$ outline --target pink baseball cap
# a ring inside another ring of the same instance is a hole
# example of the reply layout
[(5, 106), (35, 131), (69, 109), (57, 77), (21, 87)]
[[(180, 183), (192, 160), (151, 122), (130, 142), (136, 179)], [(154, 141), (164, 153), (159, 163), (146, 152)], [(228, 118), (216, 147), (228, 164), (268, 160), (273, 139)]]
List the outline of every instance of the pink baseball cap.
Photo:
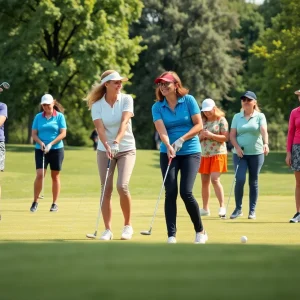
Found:
[(169, 82), (176, 82), (176, 81), (172, 74), (171, 73), (167, 73), (162, 76), (157, 78), (156, 78), (154, 82), (157, 84), (158, 83), (162, 81)]

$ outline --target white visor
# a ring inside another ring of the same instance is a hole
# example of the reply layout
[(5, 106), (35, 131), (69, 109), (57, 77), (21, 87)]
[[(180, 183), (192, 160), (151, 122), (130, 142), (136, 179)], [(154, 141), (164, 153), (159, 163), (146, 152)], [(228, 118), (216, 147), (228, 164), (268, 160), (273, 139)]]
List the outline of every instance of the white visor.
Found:
[(104, 78), (102, 79), (100, 84), (104, 84), (104, 83), (112, 80), (117, 81), (128, 81), (128, 78), (123, 77), (122, 78), (118, 72), (114, 72)]

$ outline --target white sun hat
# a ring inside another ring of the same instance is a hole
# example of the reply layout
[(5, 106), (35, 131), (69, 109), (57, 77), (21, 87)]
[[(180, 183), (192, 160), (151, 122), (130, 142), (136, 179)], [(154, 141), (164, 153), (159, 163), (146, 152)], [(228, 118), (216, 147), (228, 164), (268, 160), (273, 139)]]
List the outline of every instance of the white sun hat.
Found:
[(44, 94), (46, 95), (42, 96), (41, 101), (41, 105), (46, 104), (52, 104), (52, 103), (54, 100), (52, 96), (53, 95), (48, 94)]
[(118, 72), (114, 72), (110, 74), (102, 79), (100, 84), (102, 85), (103, 84), (106, 82), (113, 80), (116, 81), (128, 81), (128, 78), (124, 77), (121, 77), (119, 73)]
[(214, 100), (213, 100), (209, 98), (205, 99), (202, 103), (202, 107), (201, 111), (210, 111), (216, 106)]
[(298, 90), (294, 92), (296, 95), (300, 95), (300, 90)]

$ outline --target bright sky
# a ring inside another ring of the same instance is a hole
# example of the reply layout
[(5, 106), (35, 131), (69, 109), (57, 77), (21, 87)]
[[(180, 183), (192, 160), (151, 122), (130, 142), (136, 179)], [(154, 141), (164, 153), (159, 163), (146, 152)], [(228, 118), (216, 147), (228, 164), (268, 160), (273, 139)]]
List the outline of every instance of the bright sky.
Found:
[(265, 1), (263, 0), (245, 0), (246, 2), (258, 4), (261, 4)]

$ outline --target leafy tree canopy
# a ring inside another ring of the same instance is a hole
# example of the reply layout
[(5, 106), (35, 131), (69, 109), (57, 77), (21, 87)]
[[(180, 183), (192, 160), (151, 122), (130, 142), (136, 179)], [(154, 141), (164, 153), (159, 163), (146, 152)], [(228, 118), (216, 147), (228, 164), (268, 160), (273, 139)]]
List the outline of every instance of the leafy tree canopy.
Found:
[[(66, 114), (78, 126), (88, 126), (87, 110), (82, 108), (86, 105), (81, 101), (91, 85), (105, 69), (115, 68), (122, 73), (129, 74), (131, 66), (138, 60), (138, 55), (143, 48), (139, 45), (141, 38), (137, 36), (133, 38), (129, 38), (129, 27), (131, 23), (138, 20), (142, 9), (142, 2), (138, 0), (58, 0), (54, 1), (44, 0), (28, 0), (24, 1), (12, 0), (0, 0), (0, 56), (2, 64), (0, 70), (0, 77), (10, 82), (14, 93), (6, 93), (10, 116), (14, 119), (24, 118), (24, 113), (28, 115), (28, 129), (29, 129), (42, 94), (49, 92), (60, 101), (67, 108)], [(72, 130), (71, 125), (68, 130)]]

